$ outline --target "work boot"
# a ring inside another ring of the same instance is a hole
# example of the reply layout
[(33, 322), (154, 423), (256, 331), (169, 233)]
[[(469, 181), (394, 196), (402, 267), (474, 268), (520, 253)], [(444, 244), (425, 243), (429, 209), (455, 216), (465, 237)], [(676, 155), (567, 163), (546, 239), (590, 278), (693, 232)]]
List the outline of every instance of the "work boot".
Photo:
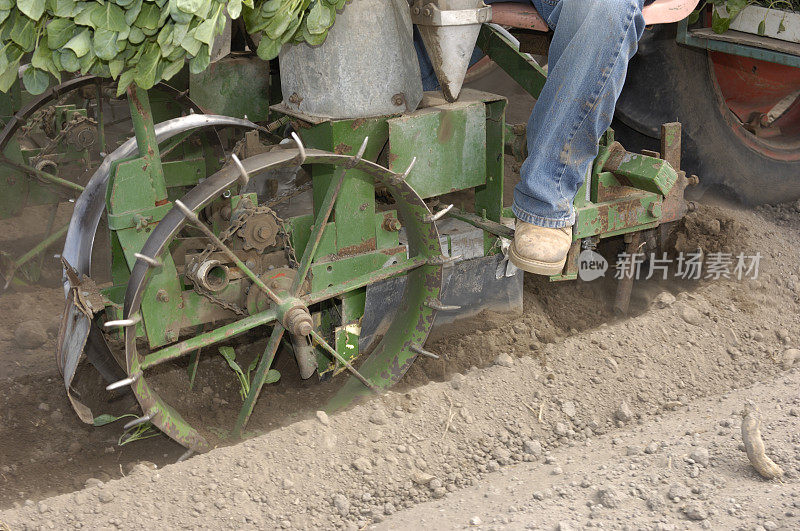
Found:
[(560, 274), (564, 267), (567, 255), (572, 243), (572, 227), (554, 228), (543, 227), (517, 220), (516, 224), (514, 240), (509, 249), (509, 259), (518, 268), (531, 273), (550, 276)]

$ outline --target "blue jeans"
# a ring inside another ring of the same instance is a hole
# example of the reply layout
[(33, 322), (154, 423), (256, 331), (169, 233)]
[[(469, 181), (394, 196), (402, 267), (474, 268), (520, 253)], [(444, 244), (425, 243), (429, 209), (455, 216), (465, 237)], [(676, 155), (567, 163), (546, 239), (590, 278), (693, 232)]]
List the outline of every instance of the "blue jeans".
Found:
[[(563, 227), (575, 224), (575, 215), (572, 204), (598, 152), (598, 141), (609, 126), (626, 76), (628, 63), (635, 53), (645, 26), (642, 10), (645, 0), (513, 0), (522, 3), (532, 2), (554, 32), (548, 58), (548, 79), (528, 121), (527, 138), (529, 155), (521, 169), (521, 182), (515, 187), (513, 210), (519, 220), (545, 227)], [(429, 90), (438, 88), (429, 59), (417, 44), (424, 89)]]

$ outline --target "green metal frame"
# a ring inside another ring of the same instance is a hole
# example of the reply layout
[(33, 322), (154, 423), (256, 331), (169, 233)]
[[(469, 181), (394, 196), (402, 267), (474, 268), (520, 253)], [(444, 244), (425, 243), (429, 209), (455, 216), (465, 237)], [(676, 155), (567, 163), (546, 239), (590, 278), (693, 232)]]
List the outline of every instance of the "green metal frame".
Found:
[(688, 19), (685, 19), (678, 23), (676, 39), (678, 43), (697, 48), (750, 58), (793, 67), (800, 68), (800, 56), (786, 53), (774, 50), (765, 49), (738, 43), (729, 42), (707, 38), (700, 38), (692, 35), (688, 28)]
[[(365, 138), (369, 138), (364, 158), (375, 161), (385, 148), (388, 169), (400, 174), (414, 163), (413, 170), (405, 180), (421, 197), (427, 198), (467, 189), (475, 189), (475, 210), (482, 213), (485, 219), (499, 223), (502, 215), (503, 180), (503, 150), (505, 130), (505, 99), (495, 95), (467, 92), (458, 103), (442, 102), (405, 115), (362, 119), (329, 120), (317, 124), (294, 115), (294, 125), (307, 146), (340, 154), (354, 154)], [(334, 208), (334, 221), (329, 224), (320, 244), (321, 254), (328, 257), (312, 267), (312, 290), (338, 282), (355, 275), (379, 273), (387, 255), (404, 252), (390, 221), (395, 215), (391, 212), (376, 212), (374, 178), (351, 171)], [(361, 289), (342, 296), (337, 310), (341, 315), (337, 322), (329, 322), (337, 349), (352, 359), (358, 356), (358, 333), (364, 310), (365, 290)], [(312, 169), (315, 212), (332, 179), (332, 168), (316, 167)], [(302, 253), (311, 216), (289, 219), (295, 250)], [(323, 378), (340, 372), (345, 368), (331, 359), (327, 353), (318, 350), (319, 372)], [(487, 253), (497, 252), (496, 237), (486, 232), (485, 249)], [(463, 153), (473, 153), (475, 157), (465, 158)]]
[[(296, 304), (314, 308), (315, 338), (320, 377), (328, 377), (351, 367), (349, 362), (359, 355), (358, 343), (368, 284), (405, 274), (416, 287), (407, 294), (405, 305), (423, 310), (410, 312), (386, 334), (381, 347), (358, 370), (375, 388), (387, 388), (404, 373), (426, 340), (438, 299), (444, 260), (433, 219), (420, 199), (474, 189), (474, 214), (454, 210), (449, 214), (484, 230), (484, 254), (499, 253), (498, 237), (514, 237), (501, 219), (509, 214), (503, 207), (504, 154), (507, 135), (521, 136), (518, 129), (505, 126), (506, 99), (495, 95), (465, 90), (459, 102), (437, 101), (407, 115), (318, 122), (293, 114), (293, 125), (307, 147), (334, 153), (310, 155), (313, 186), (313, 213), (284, 221), (300, 263), (291, 290), (277, 294), (272, 304), (237, 320), (178, 341), (180, 330), (198, 330), (216, 318), (212, 303), (192, 291), (179, 273), (168, 250), (161, 253), (159, 267), (148, 271), (140, 307), (128, 308), (142, 323), (124, 325), (128, 374), (140, 376), (144, 370), (226, 340), (261, 325), (272, 324), (274, 328), (233, 433), (240, 436), (279, 346), (287, 313)], [(159, 147), (154, 136), (151, 106), (146, 92), (133, 86), (128, 95), (140, 154), (113, 166), (107, 194), (107, 213), (112, 235), (112, 275), (115, 286), (103, 292), (116, 304), (106, 308), (111, 318), (132, 318), (118, 314), (128, 276), (142, 273), (136, 255), (154, 230), (167, 229), (173, 200), (206, 173), (208, 158), (198, 152), (190, 160), (166, 161), (163, 154), (183, 145), (184, 137)], [(604, 238), (650, 229), (681, 212), (674, 199), (686, 184), (674, 158), (625, 153), (610, 130), (603, 137), (590, 177), (575, 199), (577, 218), (568, 268), (552, 280), (576, 279), (575, 261), (583, 240)], [(546, 73), (490, 26), (483, 26), (477, 44), (532, 95), (538, 96), (546, 80)], [(206, 441), (139, 378), (132, 386), (146, 414), (158, 412), (153, 422), (175, 439), (195, 449), (206, 449)], [(425, 235), (423, 249), (409, 259), (400, 243), (398, 212), (382, 209), (376, 202), (376, 181), (394, 194), (405, 193), (397, 207), (412, 230)], [(344, 405), (370, 387), (351, 379), (329, 407)], [(663, 152), (672, 154), (681, 136), (668, 127)], [(151, 352), (140, 356), (136, 350), (136, 338), (146, 336)], [(232, 211), (242, 199), (232, 184), (230, 202)], [(237, 257), (236, 266), (253, 280), (255, 274)], [(245, 280), (232, 282), (227, 291), (233, 294), (241, 291)], [(219, 197), (195, 208), (221, 204)], [(205, 233), (211, 239), (221, 227), (213, 227)], [(378, 161), (386, 170), (365, 161)], [(397, 264), (385, 266), (395, 256)]]
[[(492, 95), (466, 91), (458, 103), (441, 102), (405, 115), (349, 120), (331, 120), (317, 123), (295, 116), (294, 124), (306, 146), (351, 156), (368, 137), (364, 159), (376, 160), (383, 151), (389, 169), (399, 174), (415, 160), (417, 164), (406, 180), (422, 197), (433, 197), (460, 190), (475, 189), (474, 215), (461, 213), (462, 218), (485, 230), (485, 254), (498, 253), (497, 234), (488, 227), (499, 227), (503, 213), (503, 156), (506, 137), (505, 99)], [(117, 305), (137, 252), (147, 238), (150, 230), (166, 213), (181, 187), (193, 184), (206, 172), (202, 157), (174, 163), (161, 161), (152, 131), (151, 112), (145, 91), (133, 89), (130, 99), (141, 156), (115, 164), (108, 190), (108, 217), (112, 235), (114, 288), (104, 291)], [(678, 178), (670, 164), (651, 156), (628, 154), (609, 171), (605, 166), (617, 148), (611, 130), (602, 141), (592, 175), (576, 199), (577, 220), (574, 239), (613, 236), (654, 227), (659, 223), (663, 201)], [(388, 256), (402, 252), (392, 213), (376, 211), (374, 178), (360, 171), (350, 171), (333, 208), (332, 220), (320, 236), (317, 258), (311, 265), (311, 290), (321, 290), (351, 278), (378, 273)], [(185, 292), (169, 256), (150, 282), (142, 309), (144, 324), (138, 330), (146, 335), (151, 348), (173, 343), (182, 328), (201, 325), (214, 317), (203, 309), (206, 302)], [(477, 44), (530, 93), (537, 97), (546, 80), (546, 73), (498, 32), (484, 25)], [(296, 252), (304, 253), (313, 224), (336, 176), (333, 166), (317, 165), (312, 168), (314, 214), (286, 220)], [(336, 344), (353, 346), (353, 335), (363, 315), (364, 288), (340, 296), (338, 308), (342, 318), (329, 323)], [(319, 370), (323, 376), (344, 369), (334, 362)], [(331, 362), (327, 353), (319, 352), (319, 361)], [(357, 347), (343, 350), (356, 358)], [(111, 315), (119, 318), (117, 309), (109, 308)], [(232, 284), (230, 292), (240, 289)], [(162, 146), (166, 152), (174, 146)]]

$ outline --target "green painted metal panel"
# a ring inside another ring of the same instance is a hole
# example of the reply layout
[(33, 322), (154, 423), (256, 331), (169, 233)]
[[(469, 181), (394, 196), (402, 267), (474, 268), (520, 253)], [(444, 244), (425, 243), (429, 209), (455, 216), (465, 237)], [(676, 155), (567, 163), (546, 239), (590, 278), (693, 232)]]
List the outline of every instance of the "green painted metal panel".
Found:
[[(338, 252), (355, 253), (376, 248), (376, 236), (371, 219), (375, 213), (374, 179), (362, 172), (351, 170), (347, 172), (334, 208), (333, 219), (337, 221), (336, 248)], [(376, 160), (386, 143), (388, 136), (388, 128), (384, 118), (368, 118), (364, 119), (327, 121), (313, 126), (304, 123), (298, 128), (306, 146), (331, 151), (340, 154), (349, 154), (356, 155), (365, 138), (369, 139), (363, 158), (367, 160)], [(322, 165), (315, 165), (312, 170), (314, 201), (314, 208), (317, 213), (335, 174), (333, 167)]]
[[(375, 249), (377, 245), (373, 219), (375, 215), (375, 183), (373, 177), (362, 172), (352, 170), (347, 172), (334, 208), (334, 219), (336, 223), (337, 239), (336, 243), (339, 253), (353, 254), (367, 250)], [(386, 141), (388, 133), (386, 123), (382, 120), (360, 121), (340, 121), (332, 122), (332, 137), (335, 144), (333, 151), (337, 153), (356, 155), (365, 138), (369, 140), (363, 157), (367, 160), (376, 160)]]
[[(487, 123), (486, 106), (481, 102), (467, 102), (463, 101), (425, 108), (406, 115), (388, 120), (389, 128), (389, 168), (395, 172), (404, 173), (415, 156), (417, 161), (407, 181), (421, 197), (426, 198), (482, 185), (486, 182), (487, 162)], [(498, 152), (502, 157), (502, 143)]]
[(399, 231), (392, 230), (388, 226), (396, 221), (399, 223), (396, 211), (393, 210), (376, 213), (375, 218), (375, 228), (377, 249), (382, 249), (391, 247), (395, 247), (399, 245)]
[(167, 188), (176, 187), (186, 187), (196, 185), (200, 180), (206, 176), (206, 161), (202, 158), (196, 158), (187, 160), (164, 162), (162, 164), (165, 180)]
[(205, 112), (241, 118), (246, 117), (255, 122), (267, 121), (269, 113), (270, 95), (269, 78), (270, 74), (269, 63), (256, 57), (228, 57), (213, 63), (203, 72), (190, 75), (189, 85), (190, 96)]
[(613, 173), (626, 178), (633, 187), (667, 196), (677, 181), (677, 174), (668, 162), (654, 157), (629, 152), (624, 155), (618, 167), (613, 169)]
[[(312, 291), (322, 290), (332, 285), (340, 283), (358, 276), (381, 270), (390, 259), (390, 255), (385, 252), (375, 251), (326, 262), (314, 263), (311, 268), (312, 277), (311, 286)], [(403, 259), (405, 255), (404, 248), (396, 248), (397, 253)]]
[(576, 223), (573, 229), (573, 240), (581, 239), (590, 236), (600, 236), (604, 238), (628, 232), (650, 228), (658, 224), (660, 207), (662, 202), (662, 197), (656, 194), (645, 192), (640, 192), (625, 196), (621, 199), (599, 203), (589, 203), (584, 207), (577, 209)]
[[(132, 120), (138, 143), (140, 157), (115, 164), (107, 190), (106, 203), (109, 219), (119, 221), (122, 225), (134, 225), (114, 231), (117, 242), (112, 241), (112, 245), (118, 245), (113, 256), (118, 259), (123, 255), (129, 271), (136, 261), (134, 254), (141, 250), (152, 229), (168, 210), (166, 202), (167, 195), (158, 146), (156, 142), (150, 104), (147, 93), (134, 85), (127, 91)], [(180, 314), (182, 288), (171, 253), (162, 253), (162, 266), (151, 272), (151, 279), (144, 294), (141, 311), (147, 335), (151, 348), (177, 340), (179, 331), (172, 323), (174, 316)], [(116, 276), (124, 275), (118, 263)], [(127, 217), (130, 223), (121, 223)]]
[[(286, 221), (287, 230), (292, 236), (292, 244), (298, 257), (302, 256), (309, 239), (313, 221), (312, 214), (292, 218)], [(384, 219), (396, 219), (396, 212), (392, 210), (374, 214), (374, 222), (377, 250), (399, 246), (399, 232), (388, 230), (384, 226)], [(337, 232), (337, 222), (330, 222), (326, 227), (319, 245), (317, 255), (318, 259), (327, 256), (333, 256), (337, 254), (336, 238)]]
[[(134, 254), (140, 251), (155, 224), (169, 211), (169, 205), (148, 208), (144, 205), (153, 205), (155, 194), (153, 188), (142, 184), (158, 178), (156, 165), (150, 163), (148, 156), (118, 164), (109, 187), (107, 207), (110, 221), (117, 219), (129, 219), (135, 226), (114, 231), (129, 271), (136, 261)], [(148, 339), (152, 348), (176, 340), (178, 329), (173, 326), (173, 315), (180, 315), (181, 293), (181, 286), (171, 254), (165, 252), (161, 258), (163, 265), (153, 272), (142, 302), (142, 312)], [(138, 225), (133, 220), (137, 215), (142, 221)]]

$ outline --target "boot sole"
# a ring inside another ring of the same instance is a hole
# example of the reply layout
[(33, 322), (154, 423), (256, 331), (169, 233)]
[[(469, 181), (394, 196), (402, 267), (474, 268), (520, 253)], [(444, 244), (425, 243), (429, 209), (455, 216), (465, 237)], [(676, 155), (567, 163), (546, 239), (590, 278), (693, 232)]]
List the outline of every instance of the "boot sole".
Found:
[(513, 242), (509, 249), (509, 260), (518, 268), (529, 273), (547, 276), (559, 275), (562, 272), (566, 262), (566, 256), (558, 263), (545, 262), (521, 257), (515, 250), (515, 246)]

